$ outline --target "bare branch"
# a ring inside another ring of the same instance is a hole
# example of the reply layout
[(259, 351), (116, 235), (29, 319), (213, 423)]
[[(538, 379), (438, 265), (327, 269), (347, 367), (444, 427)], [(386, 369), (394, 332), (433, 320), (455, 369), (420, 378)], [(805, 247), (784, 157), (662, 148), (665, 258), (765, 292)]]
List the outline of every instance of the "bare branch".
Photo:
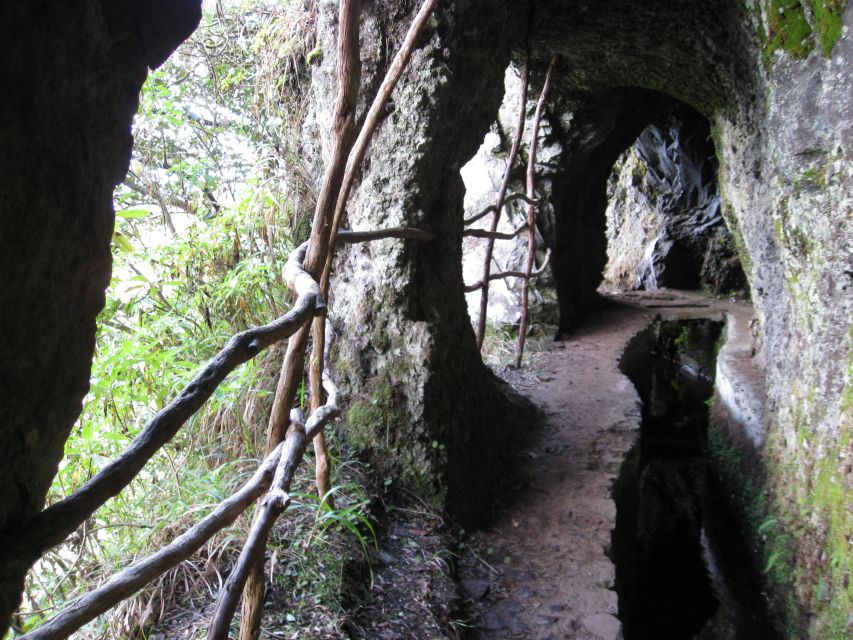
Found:
[(73, 632), (130, 596), (145, 585), (188, 558), (219, 531), (228, 526), (270, 487), (276, 469), (281, 458), (283, 446), (279, 446), (266, 459), (252, 477), (235, 493), (221, 503), (213, 512), (161, 550), (125, 569), (94, 590), (83, 596), (36, 630), (22, 636), (20, 640), (58, 640), (66, 638)]
[(289, 501), (288, 491), (296, 469), (304, 454), (307, 442), (304, 426), (301, 422), (298, 410), (294, 410), (290, 417), (291, 424), (271, 487), (261, 504), (259, 513), (254, 520), (247, 540), (237, 561), (220, 593), (208, 631), (208, 640), (228, 640), (230, 627), (245, 585), (251, 574), (258, 565), (263, 566), (263, 559), (270, 531), (277, 518), (285, 509)]
[(121, 454), (76, 492), (41, 512), (22, 528), (13, 540), (7, 542), (0, 556), (4, 559), (30, 557), (33, 561), (49, 548), (59, 544), (110, 498), (114, 497), (134, 479), (151, 457), (177, 433), (180, 428), (206, 401), (230, 372), (276, 342), (292, 335), (325, 307), (316, 282), (304, 272), (299, 262), (305, 251), (304, 245), (292, 253), (285, 269), (285, 277), (299, 296), (293, 309), (273, 322), (263, 326), (242, 332), (232, 337), (227, 344), (174, 400), (157, 414)]
[[(521, 316), (518, 345), (515, 362), (515, 369), (520, 368), (526, 339), (528, 321), (529, 285), (535, 257), (536, 209), (533, 205), (528, 205), (527, 212), (529, 233), (528, 238), (528, 254), (526, 270), (522, 286), (521, 301)], [(535, 192), (535, 168), (538, 144), (538, 138), (541, 120), (550, 89), (557, 58), (555, 54), (551, 59), (546, 76), (542, 91), (537, 104), (531, 136), (527, 175), (527, 194), (532, 197)]]
[[(505, 271), (497, 273), (490, 274), (490, 281), (509, 278), (525, 278), (528, 273), (521, 271)], [(546, 250), (546, 256), (542, 264), (537, 270), (530, 273), (531, 278), (537, 277), (543, 274), (547, 267), (548, 266), (551, 254), (550, 249)], [(466, 293), (470, 293), (482, 288), (483, 284), (481, 281), (474, 284), (465, 286), (464, 290)]]
[[(464, 226), (468, 226), (481, 219), (491, 213), (495, 212), (498, 208), (493, 204), (468, 218), (464, 219), (463, 224)], [(539, 205), (539, 199), (529, 197), (523, 193), (514, 193), (507, 196), (504, 201), (505, 205), (520, 199), (528, 204)]]
[[(517, 158), (525, 125), (525, 120), (529, 70), (529, 61), (526, 59), (522, 69), (521, 88), (519, 99), (519, 112), (514, 139), (495, 207), (495, 211), (490, 230), (492, 234), (496, 232), (505, 200), (511, 174)], [(489, 286), (492, 259), (494, 247), (494, 238), (489, 238), (485, 254), (482, 283), (482, 290), (476, 338), (478, 348), (482, 348), (485, 333), (488, 304)]]
[[(348, 160), (344, 179), (339, 194), (333, 222), (330, 244), (334, 246), (345, 215), (346, 206), (356, 175), (360, 168), (370, 142), (379, 123), (384, 114), (386, 105), (410, 59), (423, 29), (439, 0), (425, 0), (411, 24), (401, 47), (392, 62), (365, 119), (364, 123)], [(333, 258), (331, 254), (327, 259), (320, 282), (322, 292), (328, 292), (328, 284)]]
[(362, 231), (342, 230), (337, 233), (337, 242), (350, 244), (361, 243), (390, 238), (408, 239), (424, 241), (430, 241), (435, 238), (433, 233), (420, 229), (404, 227), (398, 227), (379, 230)]
[(306, 424), (302, 424), (301, 411), (293, 409), (290, 416), (291, 425), (284, 444), (284, 449), (278, 463), (272, 485), (262, 503), (260, 512), (254, 521), (245, 545), (239, 558), (220, 593), (209, 629), (208, 640), (228, 640), (228, 632), (243, 590), (252, 573), (259, 565), (263, 567), (263, 559), (270, 530), (289, 502), (288, 492), (296, 470), (303, 457), (308, 441), (320, 434), (327, 423), (339, 415), (337, 404), (337, 390), (328, 375), (323, 373), (324, 387), (329, 395), (328, 402), (312, 413)]
[(468, 229), (463, 232), (463, 237), (487, 238), (492, 241), (497, 240), (510, 240), (515, 238), (528, 228), (528, 223), (526, 222), (510, 233), (505, 233), (494, 231), (489, 231), (482, 229)]
[[(316, 205), (307, 255), (304, 264), (306, 271), (319, 280), (321, 292), (328, 289), (327, 280), (322, 277), (333, 258), (336, 239), (335, 214), (346, 191), (343, 187), (357, 129), (355, 119), (361, 75), (359, 32), (361, 0), (340, 0), (338, 22), (338, 63), (337, 74), (338, 88), (332, 132), (332, 152), (324, 173), (321, 189)], [(293, 398), (304, 368), (305, 353), (310, 327), (306, 326), (290, 339), (278, 382), (267, 431), (267, 451), (279, 443), (286, 432)], [(263, 562), (255, 559), (246, 584), (246, 591), (241, 612), (239, 640), (253, 640), (257, 638), (263, 609), (264, 587)]]

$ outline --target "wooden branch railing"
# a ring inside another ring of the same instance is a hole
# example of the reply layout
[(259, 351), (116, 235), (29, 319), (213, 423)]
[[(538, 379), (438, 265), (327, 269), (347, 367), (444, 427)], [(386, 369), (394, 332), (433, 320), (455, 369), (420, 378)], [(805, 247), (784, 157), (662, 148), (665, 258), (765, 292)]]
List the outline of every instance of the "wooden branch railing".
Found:
[[(528, 87), (529, 61), (526, 59), (522, 69), (521, 78), (521, 89), (519, 101), (519, 114), (512, 146), (494, 210), (490, 232), (494, 234), (497, 230), (511, 176), (519, 151), (525, 123), (525, 113)], [(477, 347), (481, 350), (485, 335), (491, 266), (494, 247), (494, 238), (490, 238), (487, 244), (484, 261), (480, 306), (476, 336)]]
[(44, 510), (17, 531), (14, 537), (6, 537), (4, 548), (0, 552), (0, 564), (23, 558), (33, 562), (48, 549), (61, 543), (110, 498), (114, 497), (136, 477), (155, 453), (174, 437), (182, 425), (199, 410), (229, 373), (271, 345), (292, 335), (308, 322), (315, 314), (326, 309), (318, 285), (302, 268), (298, 258), (306, 251), (304, 245), (293, 253), (285, 269), (285, 278), (298, 295), (296, 303), (290, 311), (271, 323), (235, 335), (178, 396), (155, 416), (121, 454), (75, 492)]
[(290, 418), (291, 424), (270, 490), (261, 504), (261, 510), (256, 518), (239, 558), (220, 593), (208, 632), (208, 640), (228, 640), (228, 632), (242, 593), (254, 567), (263, 560), (270, 532), (275, 522), (290, 502), (288, 493), (296, 470), (303, 457), (308, 442), (322, 432), (323, 426), (339, 415), (336, 390), (327, 376), (324, 381), (329, 395), (327, 403), (313, 412), (307, 424), (302, 423), (300, 410), (292, 410)]
[[(380, 88), (354, 146), (356, 97), (360, 78), (358, 43), (359, 0), (341, 0), (340, 19), (339, 77), (341, 85), (335, 112), (332, 159), (327, 166), (309, 241), (290, 254), (284, 277), (298, 295), (294, 309), (270, 324), (235, 335), (223, 349), (170, 405), (160, 412), (120, 456), (75, 493), (37, 515), (20, 535), (4, 537), (0, 560), (14, 554), (32, 563), (45, 549), (60, 543), (99, 507), (122, 490), (138, 474), (153, 454), (174, 437), (181, 425), (199, 409), (231, 371), (277, 341), (290, 337), (270, 422), (266, 460), (248, 483), (217, 507), (215, 511), (162, 550), (138, 562), (83, 597), (25, 638), (34, 639), (63, 638), (191, 555), (215, 533), (231, 523), (264, 492), (268, 492), (243, 552), (219, 599), (209, 638), (225, 638), (242, 591), (244, 596), (240, 640), (256, 638), (263, 598), (263, 555), (271, 525), (286, 506), (286, 494), (309, 439), (320, 444), (324, 426), (339, 414), (337, 393), (327, 371), (328, 342), (325, 338), (325, 301), (336, 242), (357, 243), (389, 238), (431, 240), (433, 235), (427, 231), (402, 227), (370, 231), (340, 231), (348, 197), (368, 146), (390, 96), (412, 54), (420, 33), (439, 0), (425, 0)], [(312, 412), (304, 426), (297, 422), (283, 445), (289, 413), (297, 381), (301, 378), (310, 320), (316, 315), (314, 349), (321, 354), (319, 367), (312, 364), (310, 376)], [(328, 397), (322, 405), (322, 390)]]
[[(105, 583), (81, 597), (36, 630), (21, 636), (21, 640), (57, 640), (64, 638), (127, 598), (149, 583), (190, 557), (215, 534), (233, 523), (248, 507), (269, 490), (264, 506), (288, 489), (293, 477), (292, 471), (301, 459), (307, 442), (323, 432), (324, 427), (340, 415), (337, 390), (329, 374), (328, 358), (330, 341), (327, 337), (322, 382), (327, 398), (326, 403), (312, 412), (301, 431), (303, 435), (301, 446), (280, 444), (270, 453), (252, 477), (230, 497), (222, 501), (213, 512), (162, 549), (116, 574)], [(305, 243), (292, 252), (285, 269), (285, 276), (290, 286), (302, 291), (302, 296), (313, 297), (313, 309), (325, 308), (318, 294), (318, 285), (301, 267), (307, 247)], [(246, 576), (232, 572), (234, 579), (229, 578), (224, 592), (229, 598), (227, 608), (217, 607), (220, 622), (230, 610), (229, 625), (235, 609), (234, 596), (238, 599)], [(402, 228), (360, 232), (355, 241), (364, 242), (370, 239), (393, 238), (407, 238), (428, 239), (429, 234), (411, 233)], [(277, 327), (282, 323), (281, 319), (264, 326), (238, 334), (227, 344), (231, 345), (242, 336), (251, 336), (258, 340), (259, 350), (273, 343), (269, 336), (277, 334), (269, 327)], [(242, 567), (252, 558), (257, 558), (259, 539), (257, 533), (250, 535), (248, 550), (240, 555), (247, 558)], [(310, 314), (306, 313), (303, 322), (307, 325)], [(290, 318), (292, 311), (281, 318)]]
[(214, 511), (167, 546), (148, 557), (138, 561), (114, 576), (100, 586), (80, 598), (39, 628), (20, 637), (20, 640), (59, 640), (67, 637), (85, 624), (93, 620), (164, 573), (190, 557), (215, 534), (231, 524), (268, 489), (272, 482), (282, 454), (283, 444), (272, 452), (255, 473), (238, 491), (221, 503)]
[[(346, 166), (357, 131), (356, 120), (356, 109), (361, 76), (361, 66), (359, 40), (360, 0), (340, 0), (338, 16), (337, 71), (338, 88), (332, 126), (332, 150), (324, 172), (322, 184), (316, 203), (308, 251), (304, 264), (304, 269), (319, 281), (325, 264), (333, 252), (335, 241), (331, 234), (333, 218), (346, 170)], [(290, 338), (281, 370), (268, 425), (266, 450), (270, 451), (286, 437), (290, 412), (297, 387), (304, 374), (305, 351), (311, 327), (305, 326)], [(255, 640), (259, 635), (265, 592), (264, 560), (262, 555), (251, 567), (246, 581), (242, 606), (239, 636), (240, 640)], [(315, 445), (319, 459), (326, 459), (325, 442), (319, 438)], [(312, 395), (312, 403), (319, 401)]]
[[(528, 251), (526, 273), (523, 280), (521, 297), (522, 303), (519, 337), (515, 363), (515, 368), (520, 369), (524, 350), (528, 325), (529, 286), (535, 258), (536, 240), (536, 207), (532, 204), (528, 204), (527, 211), (528, 241)], [(555, 54), (551, 59), (543, 86), (537, 105), (529, 147), (529, 151), (526, 186), (528, 197), (532, 198), (535, 193), (535, 166), (537, 154), (540, 124), (551, 85), (553, 73), (557, 59)]]
[(208, 632), (208, 640), (228, 640), (228, 632), (242, 593), (256, 566), (263, 561), (269, 535), (273, 525), (286, 508), (289, 499), (288, 494), (295, 472), (304, 454), (308, 442), (322, 434), (325, 426), (340, 414), (337, 390), (328, 373), (330, 336), (325, 336), (322, 384), (328, 396), (325, 404), (314, 410), (305, 424), (302, 420), (301, 411), (293, 409), (290, 416), (291, 427), (288, 432), (272, 485), (261, 505), (261, 510), (255, 518), (246, 543), (239, 558), (220, 593)]
[[(546, 252), (546, 256), (542, 264), (539, 268), (529, 273), (525, 271), (506, 271), (490, 274), (490, 280), (493, 281), (510, 278), (516, 278), (523, 279), (529, 275), (532, 278), (542, 275), (548, 266), (551, 253), (549, 248)], [(470, 293), (482, 288), (482, 281), (471, 285), (466, 285), (464, 289), (465, 293)]]
[[(369, 109), (362, 127), (350, 153), (335, 207), (330, 233), (330, 246), (335, 248), (346, 213), (346, 207), (357, 173), (360, 169), (370, 143), (379, 124), (385, 113), (389, 99), (411, 58), (423, 30), (438, 3), (438, 0), (424, 0), (387, 72)], [(320, 401), (322, 373), (320, 365), (324, 351), (325, 317), (321, 316), (314, 321), (313, 332), (314, 345), (312, 351), (309, 384), (313, 404)], [(326, 500), (330, 489), (329, 472), (321, 433), (315, 441), (315, 449), (318, 453), (316, 474), (318, 493)], [(331, 252), (327, 255), (320, 279), (321, 294), (328, 297), (330, 277), (334, 257)]]
[[(439, 0), (425, 0), (412, 23), (401, 47), (391, 64), (369, 110), (355, 143), (350, 147), (339, 188), (331, 189), (331, 182), (324, 182), (315, 212), (314, 229), (328, 230), (328, 236), (320, 235), (314, 251), (309, 253), (305, 266), (312, 275), (320, 275), (320, 290), (328, 294), (334, 247), (345, 215), (348, 198), (372, 137), (385, 111), (385, 107), (413, 52), (421, 33)], [(286, 432), (290, 406), (303, 370), (304, 351), (308, 336), (307, 326), (290, 339), (273, 405), (268, 432), (268, 449), (283, 438)], [(347, 104), (355, 105), (360, 74), (354, 72), (358, 63), (358, 13), (360, 6), (356, 0), (340, 0), (339, 65), (338, 75), (340, 86), (338, 105)], [(264, 591), (262, 563), (257, 563), (246, 585), (241, 616), (240, 640), (256, 640), (259, 627)], [(325, 330), (325, 320), (321, 315), (313, 324), (314, 346), (311, 361), (309, 384), (312, 407), (321, 401), (320, 376)], [(336, 116), (333, 133), (335, 153), (327, 166), (327, 175), (338, 175), (341, 168), (342, 149), (349, 140), (349, 123)], [(328, 486), (328, 468), (323, 466), (326, 456), (321, 433), (314, 442), (317, 453), (317, 485), (321, 495)], [(325, 251), (320, 251), (323, 240), (327, 240)]]
[[(478, 221), (488, 215), (488, 214), (496, 212), (497, 206), (493, 204), (486, 207), (481, 211), (463, 220), (463, 226), (468, 226)], [(506, 196), (504, 203), (506, 205), (518, 200), (522, 200), (529, 204), (538, 204), (538, 200), (534, 198), (531, 199), (526, 193), (514, 193)]]

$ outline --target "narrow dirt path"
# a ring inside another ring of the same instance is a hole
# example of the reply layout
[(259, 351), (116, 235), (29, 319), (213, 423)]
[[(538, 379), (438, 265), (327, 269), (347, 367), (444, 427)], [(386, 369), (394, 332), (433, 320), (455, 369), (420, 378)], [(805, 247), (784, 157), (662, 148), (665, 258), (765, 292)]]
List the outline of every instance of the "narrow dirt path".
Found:
[(460, 564), (461, 585), (471, 613), (469, 638), (497, 640), (506, 638), (600, 640), (617, 640), (622, 637), (614, 588), (615, 568), (608, 555), (616, 511), (610, 493), (624, 459), (638, 438), (641, 418), (639, 399), (632, 383), (617, 369), (620, 356), (629, 339), (653, 320), (654, 316), (720, 316), (716, 305), (698, 296), (667, 292), (655, 295), (645, 294), (630, 298), (632, 306), (608, 303), (570, 341), (558, 343), (531, 358), (525, 375), (511, 382), (543, 410), (544, 420), (529, 448), (519, 453), (517, 465), (518, 483), (510, 490), (491, 527), (471, 537)]

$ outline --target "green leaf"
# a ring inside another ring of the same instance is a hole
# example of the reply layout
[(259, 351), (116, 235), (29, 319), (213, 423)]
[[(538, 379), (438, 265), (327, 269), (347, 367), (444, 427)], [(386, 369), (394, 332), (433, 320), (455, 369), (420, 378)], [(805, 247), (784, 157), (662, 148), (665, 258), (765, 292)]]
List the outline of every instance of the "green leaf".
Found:
[(124, 235), (116, 231), (113, 235), (113, 243), (116, 248), (121, 251), (129, 253), (133, 253), (134, 249), (133, 245), (124, 237)]
[(146, 209), (138, 209), (128, 209), (116, 212), (116, 216), (123, 219), (139, 219), (144, 218), (150, 215), (150, 211)]

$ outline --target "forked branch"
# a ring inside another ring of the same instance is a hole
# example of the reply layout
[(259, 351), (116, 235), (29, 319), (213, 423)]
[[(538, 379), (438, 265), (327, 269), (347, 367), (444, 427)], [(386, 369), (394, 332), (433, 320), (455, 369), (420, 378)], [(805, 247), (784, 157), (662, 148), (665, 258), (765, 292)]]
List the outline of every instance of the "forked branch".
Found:
[(289, 499), (288, 494), (296, 469), (301, 461), (308, 442), (320, 433), (327, 424), (339, 415), (336, 389), (328, 376), (324, 376), (324, 386), (329, 396), (327, 403), (313, 412), (305, 425), (301, 419), (301, 412), (294, 409), (290, 417), (291, 424), (271, 487), (262, 503), (260, 512), (253, 522), (252, 528), (239, 558), (220, 593), (208, 633), (208, 640), (228, 640), (228, 632), (246, 582), (254, 569), (262, 563), (270, 531), (275, 522), (287, 506)]
[[(493, 204), (488, 206), (481, 211), (467, 218), (465, 218), (463, 222), (464, 226), (468, 226), (490, 214), (497, 210), (497, 206)], [(525, 193), (514, 193), (505, 197), (504, 204), (507, 205), (517, 200), (521, 200), (529, 204), (534, 204), (538, 205), (538, 200), (529, 198)]]
[[(527, 272), (523, 271), (504, 271), (501, 272), (490, 274), (490, 280), (493, 281), (509, 278), (524, 278), (527, 276)], [(537, 270), (530, 273), (531, 278), (537, 277), (543, 274), (549, 263), (551, 253), (549, 248), (546, 253), (546, 256), (542, 264)], [(467, 285), (464, 289), (466, 293), (470, 293), (482, 288), (482, 282), (478, 282), (471, 285)]]

